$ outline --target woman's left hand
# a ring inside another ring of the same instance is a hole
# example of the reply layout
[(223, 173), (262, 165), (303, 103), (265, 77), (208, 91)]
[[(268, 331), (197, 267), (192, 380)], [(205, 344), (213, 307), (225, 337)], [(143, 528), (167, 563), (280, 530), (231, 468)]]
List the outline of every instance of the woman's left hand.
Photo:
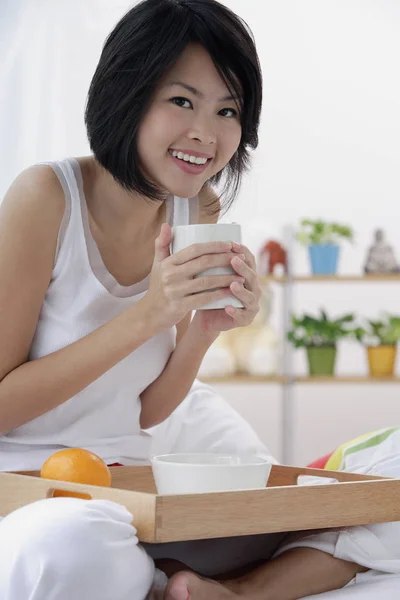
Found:
[(222, 331), (226, 331), (238, 327), (242, 327), (250, 325), (259, 311), (259, 301), (262, 293), (256, 270), (256, 261), (254, 256), (246, 246), (235, 243), (233, 245), (233, 251), (239, 255), (231, 260), (231, 266), (238, 275), (242, 276), (245, 280), (243, 284), (236, 282), (231, 284), (230, 289), (233, 295), (243, 304), (243, 308), (238, 308), (228, 305), (224, 310), (220, 309), (204, 310), (197, 311), (193, 319), (192, 323), (198, 325), (204, 333), (212, 333), (217, 334)]

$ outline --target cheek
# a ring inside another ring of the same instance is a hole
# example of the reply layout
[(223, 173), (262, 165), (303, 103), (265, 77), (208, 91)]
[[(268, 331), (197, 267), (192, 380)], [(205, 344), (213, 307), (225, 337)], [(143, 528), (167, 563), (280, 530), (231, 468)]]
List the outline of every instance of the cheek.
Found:
[(156, 142), (157, 142), (160, 136), (162, 122), (158, 119), (156, 114), (149, 114), (143, 122), (140, 127), (138, 135), (138, 148), (145, 152)]
[(242, 138), (242, 131), (241, 127), (238, 127), (236, 132), (234, 138), (233, 144), (235, 149), (234, 150), (233, 154), (235, 153), (239, 146)]
[(147, 114), (140, 127), (138, 134), (138, 148), (142, 155), (146, 155), (150, 153), (154, 153), (155, 150), (160, 150), (170, 143), (174, 128), (174, 121), (170, 117), (166, 118), (163, 110), (152, 110)]
[(224, 153), (224, 158), (227, 159), (226, 162), (230, 162), (229, 161), (238, 149), (241, 139), (242, 135), (242, 131), (240, 126), (238, 123), (237, 125), (225, 130), (221, 135), (221, 139)]

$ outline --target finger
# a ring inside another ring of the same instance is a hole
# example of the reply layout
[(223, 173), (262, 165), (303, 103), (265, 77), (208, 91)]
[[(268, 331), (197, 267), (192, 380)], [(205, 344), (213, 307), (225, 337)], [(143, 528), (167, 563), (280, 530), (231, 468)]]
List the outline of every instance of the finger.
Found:
[(177, 270), (180, 276), (188, 278), (196, 276), (211, 268), (220, 267), (227, 267), (231, 275), (234, 274), (232, 269), (231, 260), (236, 256), (231, 252), (226, 253), (210, 254), (201, 256), (179, 266)]
[(212, 302), (214, 302), (232, 295), (230, 288), (222, 288), (218, 290), (210, 291), (194, 294), (186, 299), (188, 303), (189, 310), (196, 310)]
[(245, 309), (256, 312), (258, 312), (258, 304), (257, 300), (255, 296), (252, 292), (245, 288), (243, 284), (238, 282), (233, 282), (230, 286), (233, 295), (241, 301)]
[(245, 301), (243, 298), (242, 302), (244, 306), (243, 308), (239, 308), (229, 305), (225, 308), (225, 312), (232, 318), (236, 327), (245, 327), (251, 324), (255, 317), (259, 309), (253, 310), (248, 309), (245, 305)]
[(256, 260), (256, 259), (253, 253), (244, 245), (242, 245), (242, 251), (245, 256), (245, 261), (255, 272), (257, 271)]
[(240, 243), (236, 242), (232, 242), (232, 250), (236, 253), (241, 253), (242, 251), (242, 245)]
[(180, 295), (185, 296), (205, 291), (209, 291), (221, 288), (229, 288), (235, 281), (243, 285), (245, 279), (235, 274), (231, 274), (229, 275), (213, 276), (213, 275), (196, 278), (184, 282), (178, 291), (179, 291)]
[(161, 227), (159, 235), (155, 241), (155, 251), (154, 262), (161, 262), (170, 256), (170, 246), (172, 237), (172, 233), (170, 225), (168, 223), (164, 223)]
[(231, 265), (236, 272), (237, 273), (242, 276), (246, 278), (246, 287), (251, 290), (255, 289), (256, 285), (258, 285), (258, 278), (256, 274), (253, 269), (250, 268), (242, 258), (240, 258), (244, 256), (243, 254), (235, 257), (231, 260)]
[(234, 242), (232, 245), (233, 252), (244, 255), (244, 260), (252, 269), (256, 271), (256, 261), (255, 257), (252, 253), (245, 245)]
[(243, 316), (245, 312), (243, 308), (238, 308), (231, 306), (233, 305), (229, 305), (224, 309), (227, 315), (232, 318), (235, 324), (235, 326), (240, 326), (245, 325)]
[(194, 244), (184, 249), (173, 255), (173, 264), (177, 265), (181, 265), (197, 258), (204, 255), (209, 254), (220, 254), (232, 251), (232, 244), (229, 242), (207, 242), (209, 243)]

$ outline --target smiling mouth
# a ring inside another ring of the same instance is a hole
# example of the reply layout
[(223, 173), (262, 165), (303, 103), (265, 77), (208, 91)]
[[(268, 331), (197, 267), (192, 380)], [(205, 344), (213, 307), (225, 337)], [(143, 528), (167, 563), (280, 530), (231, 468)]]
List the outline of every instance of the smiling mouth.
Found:
[[(169, 150), (169, 154), (174, 162), (180, 169), (186, 173), (195, 174), (199, 174), (205, 171), (205, 170), (213, 159), (212, 158), (200, 157), (191, 156), (177, 151)], [(192, 159), (196, 159), (195, 161)]]
[(168, 151), (171, 153), (174, 158), (177, 158), (182, 161), (191, 164), (202, 165), (206, 164), (213, 159), (209, 156), (204, 155), (202, 156), (195, 154), (189, 154), (189, 152), (186, 153), (182, 151), (172, 149)]

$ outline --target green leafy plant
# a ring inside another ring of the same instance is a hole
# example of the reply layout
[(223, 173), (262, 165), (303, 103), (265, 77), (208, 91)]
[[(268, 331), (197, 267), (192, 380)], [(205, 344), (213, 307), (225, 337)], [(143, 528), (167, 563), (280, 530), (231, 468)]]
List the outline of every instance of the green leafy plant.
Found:
[(353, 314), (347, 314), (333, 320), (329, 319), (325, 311), (321, 310), (320, 317), (313, 317), (306, 314), (300, 317), (292, 316), (292, 328), (287, 335), (288, 340), (297, 348), (304, 347), (329, 346), (335, 346), (339, 340), (354, 334), (354, 330), (350, 325), (354, 323), (354, 318)]
[(320, 244), (337, 244), (342, 239), (353, 241), (353, 231), (351, 227), (332, 222), (327, 222), (320, 220), (303, 219), (301, 222), (301, 227), (297, 234), (297, 238), (299, 242), (305, 245)]
[(392, 345), (396, 345), (400, 340), (400, 316), (387, 314), (382, 319), (377, 321), (373, 320), (367, 320), (367, 327), (356, 327), (353, 332), (354, 335), (359, 342), (367, 346)]

